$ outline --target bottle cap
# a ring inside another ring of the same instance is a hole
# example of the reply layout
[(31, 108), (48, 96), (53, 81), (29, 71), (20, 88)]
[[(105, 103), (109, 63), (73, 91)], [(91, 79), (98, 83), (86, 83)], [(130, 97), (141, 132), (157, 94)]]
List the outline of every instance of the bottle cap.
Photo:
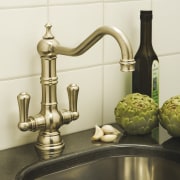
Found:
[(151, 20), (152, 18), (152, 11), (151, 10), (147, 11), (141, 10), (140, 12), (140, 16), (141, 20)]

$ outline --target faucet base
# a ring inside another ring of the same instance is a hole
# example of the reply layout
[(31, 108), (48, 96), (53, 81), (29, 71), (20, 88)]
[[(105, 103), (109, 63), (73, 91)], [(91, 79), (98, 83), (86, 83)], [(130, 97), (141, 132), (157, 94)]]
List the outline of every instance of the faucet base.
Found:
[(56, 157), (60, 155), (63, 150), (64, 146), (64, 143), (62, 139), (61, 135), (59, 131), (55, 131), (51, 132), (47, 131), (40, 131), (37, 141), (36, 145), (35, 145), (37, 153), (39, 154), (42, 159), (48, 159), (52, 157)]

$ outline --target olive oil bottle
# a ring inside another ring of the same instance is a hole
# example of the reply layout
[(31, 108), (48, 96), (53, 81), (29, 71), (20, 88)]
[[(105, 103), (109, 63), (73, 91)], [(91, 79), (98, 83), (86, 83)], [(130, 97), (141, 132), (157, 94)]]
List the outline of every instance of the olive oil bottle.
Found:
[(134, 58), (136, 62), (135, 66), (135, 70), (132, 75), (132, 91), (133, 93), (137, 92), (148, 95), (155, 100), (156, 103), (159, 103), (159, 61), (157, 56), (153, 48), (152, 43), (152, 11), (140, 11), (141, 28), (140, 37), (140, 45), (138, 50)]

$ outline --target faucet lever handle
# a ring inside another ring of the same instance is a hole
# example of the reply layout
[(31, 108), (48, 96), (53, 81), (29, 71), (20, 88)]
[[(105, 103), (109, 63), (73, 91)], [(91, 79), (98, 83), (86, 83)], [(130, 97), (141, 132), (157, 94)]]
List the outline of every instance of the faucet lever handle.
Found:
[(67, 88), (68, 95), (69, 99), (69, 110), (72, 112), (77, 112), (77, 102), (78, 98), (79, 86), (75, 84), (70, 84)]
[(19, 107), (20, 123), (22, 123), (27, 122), (28, 116), (29, 104), (30, 100), (30, 96), (29, 94), (25, 92), (21, 92), (17, 97)]

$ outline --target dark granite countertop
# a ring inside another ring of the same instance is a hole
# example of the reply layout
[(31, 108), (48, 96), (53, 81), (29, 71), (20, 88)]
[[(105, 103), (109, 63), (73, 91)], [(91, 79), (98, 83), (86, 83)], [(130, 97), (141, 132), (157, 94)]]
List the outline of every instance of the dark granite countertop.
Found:
[[(34, 143), (30, 144), (29, 144), (9, 149), (0, 151), (0, 172), (1, 176), (0, 179), (3, 180), (14, 180), (16, 175), (20, 170), (29, 165), (37, 162), (41, 161), (38, 156), (36, 152), (34, 147)], [(113, 144), (111, 143), (104, 143), (98, 142), (94, 143), (91, 141), (91, 137), (94, 133), (94, 129), (89, 129), (91, 130), (86, 130), (81, 132), (75, 133), (69, 135), (63, 136), (63, 137), (65, 144), (65, 148), (61, 156), (65, 155), (93, 149), (104, 146), (110, 146)], [(150, 133), (149, 135), (141, 136), (124, 136), (117, 142), (114, 143), (119, 144), (138, 144), (145, 145), (160, 146), (167, 149), (180, 153), (180, 139), (175, 138), (171, 138), (167, 140), (166, 140), (161, 144), (159, 144), (157, 137), (153, 137)]]

